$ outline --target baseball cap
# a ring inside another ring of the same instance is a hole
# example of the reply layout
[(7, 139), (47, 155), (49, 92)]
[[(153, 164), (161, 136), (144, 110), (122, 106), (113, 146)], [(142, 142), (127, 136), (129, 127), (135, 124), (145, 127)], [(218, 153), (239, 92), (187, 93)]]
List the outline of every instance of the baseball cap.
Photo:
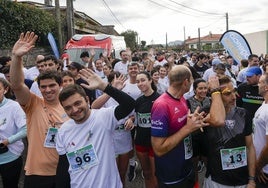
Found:
[(259, 68), (261, 67), (255, 66), (251, 67), (250, 67), (246, 70), (245, 75), (248, 77), (250, 77), (254, 75), (261, 75), (262, 73), (261, 69)]
[(221, 59), (215, 58), (212, 60), (212, 65), (216, 65), (222, 63), (220, 60)]
[(75, 62), (71, 62), (71, 64), (66, 66), (66, 67), (70, 68), (68, 67), (73, 68), (74, 68), (78, 70), (78, 71), (84, 68), (84, 66), (79, 63)]

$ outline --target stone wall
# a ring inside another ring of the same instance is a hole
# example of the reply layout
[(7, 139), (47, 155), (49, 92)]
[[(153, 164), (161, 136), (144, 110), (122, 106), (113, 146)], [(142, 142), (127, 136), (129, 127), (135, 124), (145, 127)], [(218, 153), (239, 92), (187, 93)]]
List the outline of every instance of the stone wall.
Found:
[[(23, 60), (24, 64), (25, 67), (28, 68), (34, 66), (34, 64), (36, 56), (41, 54), (42, 55), (49, 55), (51, 52), (48, 50), (44, 48), (33, 48), (28, 54), (24, 56)], [(3, 56), (11, 56), (11, 50), (1, 50), (0, 48), (0, 57)]]

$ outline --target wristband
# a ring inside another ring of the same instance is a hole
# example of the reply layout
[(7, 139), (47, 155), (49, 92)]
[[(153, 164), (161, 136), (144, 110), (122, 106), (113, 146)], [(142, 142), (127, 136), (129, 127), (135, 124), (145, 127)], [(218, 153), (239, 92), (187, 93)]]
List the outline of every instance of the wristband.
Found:
[(255, 181), (255, 177), (253, 176), (248, 176), (248, 180), (250, 180)]
[(213, 88), (215, 89), (211, 89), (210, 92), (211, 94), (215, 92), (220, 92), (222, 90), (219, 88)]
[(219, 91), (215, 91), (211, 93), (211, 95), (216, 94), (221, 94), (221, 92)]

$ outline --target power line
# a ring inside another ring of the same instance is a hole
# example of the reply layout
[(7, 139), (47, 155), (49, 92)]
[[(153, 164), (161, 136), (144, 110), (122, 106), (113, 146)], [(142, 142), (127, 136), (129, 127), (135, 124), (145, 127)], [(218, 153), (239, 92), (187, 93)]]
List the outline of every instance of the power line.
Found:
[(208, 12), (200, 10), (193, 8), (190, 7), (174, 1), (172, 0), (168, 0), (176, 4), (189, 9), (202, 13), (213, 15), (223, 15), (221, 14)]
[(110, 13), (114, 18), (119, 25), (126, 30), (126, 29), (116, 16), (113, 12), (105, 1), (106, 0), (102, 0), (102, 1), (105, 6), (109, 11)]
[(221, 17), (215, 21), (214, 21), (211, 23), (205, 26), (199, 28), (202, 29), (206, 28), (212, 25), (217, 22), (223, 18), (225, 18), (225, 16), (223, 16)]
[[(152, 0), (147, 0), (150, 1), (152, 3), (153, 3), (163, 8), (167, 8), (168, 9), (176, 12), (179, 13), (190, 16), (194, 17), (205, 16), (209, 16), (207, 15), (199, 15), (201, 14), (198, 15), (194, 14), (196, 15), (191, 14), (190, 15), (188, 11), (187, 13), (185, 12), (184, 12), (181, 10), (176, 9), (168, 7), (168, 6), (161, 4)], [(214, 15), (214, 16), (218, 16), (222, 14), (216, 14), (218, 15)], [(205, 13), (203, 12), (202, 12), (203, 14)], [(172, 6), (171, 4), (170, 6)]]
[(197, 15), (193, 15), (177, 10), (178, 9), (174, 9), (159, 3), (151, 0), (147, 0), (161, 7), (163, 7), (176, 12), (179, 13), (191, 16), (195, 16), (194, 17)]

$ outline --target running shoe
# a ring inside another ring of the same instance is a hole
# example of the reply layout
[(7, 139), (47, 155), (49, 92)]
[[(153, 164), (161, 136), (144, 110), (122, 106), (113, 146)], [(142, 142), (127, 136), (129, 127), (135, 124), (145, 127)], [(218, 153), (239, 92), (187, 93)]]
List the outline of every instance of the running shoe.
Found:
[(136, 160), (134, 164), (135, 165), (131, 165), (129, 166), (128, 181), (131, 182), (136, 178), (136, 170), (138, 166), (138, 162)]

